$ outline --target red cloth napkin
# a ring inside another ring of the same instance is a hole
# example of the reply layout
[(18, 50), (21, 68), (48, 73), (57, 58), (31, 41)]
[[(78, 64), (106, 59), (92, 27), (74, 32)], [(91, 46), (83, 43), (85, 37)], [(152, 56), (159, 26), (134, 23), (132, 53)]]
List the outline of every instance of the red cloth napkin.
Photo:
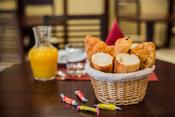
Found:
[(157, 75), (153, 72), (149, 77), (149, 81), (158, 81), (158, 79)]
[(109, 45), (114, 45), (115, 41), (120, 38), (124, 37), (124, 36), (121, 30), (120, 29), (118, 24), (116, 20), (113, 22), (113, 23), (111, 31), (110, 31), (108, 36), (105, 42)]

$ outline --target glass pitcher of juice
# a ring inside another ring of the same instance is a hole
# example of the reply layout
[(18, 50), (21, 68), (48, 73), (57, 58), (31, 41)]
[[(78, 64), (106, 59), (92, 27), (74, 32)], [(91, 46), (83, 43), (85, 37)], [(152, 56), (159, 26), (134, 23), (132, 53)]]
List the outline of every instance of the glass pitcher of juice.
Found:
[(32, 69), (33, 74), (35, 79), (38, 80), (45, 81), (54, 79), (55, 77), (56, 72), (57, 68), (57, 63), (58, 53), (57, 49), (53, 46), (51, 44), (49, 41), (50, 36), (51, 32), (51, 27), (49, 26), (35, 26), (37, 27), (33, 27), (34, 34), (35, 38), (35, 43), (34, 47), (30, 49), (29, 54), (29, 59)]

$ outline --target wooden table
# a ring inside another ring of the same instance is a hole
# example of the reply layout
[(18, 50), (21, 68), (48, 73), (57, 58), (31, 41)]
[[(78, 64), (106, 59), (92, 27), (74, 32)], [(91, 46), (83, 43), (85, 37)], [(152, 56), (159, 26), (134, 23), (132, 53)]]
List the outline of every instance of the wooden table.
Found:
[[(76, 99), (73, 91), (79, 89), (83, 91), (89, 100), (87, 105), (92, 105), (98, 102), (95, 97), (90, 81), (57, 81), (55, 80), (47, 82), (39, 82), (34, 80), (32, 75), (30, 65), (27, 63), (23, 63), (25, 64), (16, 65), (0, 73), (0, 117), (60, 117), (58, 116), (65, 117), (86, 117), (95, 116), (94, 113), (81, 112), (77, 112), (74, 108), (62, 102), (59, 95), (62, 91), (65, 95), (70, 96)], [(156, 69), (156, 73), (160, 81), (154, 82), (149, 82), (149, 83), (145, 99), (140, 103), (136, 105), (128, 106), (121, 106), (123, 110), (119, 112), (115, 111), (101, 111), (101, 117), (134, 117), (174, 117), (175, 115), (175, 65), (171, 64), (165, 62), (157, 61)]]

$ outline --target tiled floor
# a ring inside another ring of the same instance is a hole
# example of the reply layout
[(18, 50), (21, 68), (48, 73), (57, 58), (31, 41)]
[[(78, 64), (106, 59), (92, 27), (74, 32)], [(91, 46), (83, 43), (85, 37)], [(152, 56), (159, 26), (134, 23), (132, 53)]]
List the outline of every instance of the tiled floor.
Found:
[(157, 50), (156, 57), (158, 60), (162, 60), (167, 62), (175, 64), (175, 48), (170, 48), (172, 49), (161, 49)]

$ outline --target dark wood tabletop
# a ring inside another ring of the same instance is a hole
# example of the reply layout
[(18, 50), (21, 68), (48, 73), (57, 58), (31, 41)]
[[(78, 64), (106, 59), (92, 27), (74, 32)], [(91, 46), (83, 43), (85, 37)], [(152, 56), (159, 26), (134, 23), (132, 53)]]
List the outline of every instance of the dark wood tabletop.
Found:
[[(76, 99), (78, 98), (74, 94), (75, 89), (79, 89), (85, 94), (89, 101), (86, 105), (92, 106), (93, 104), (98, 103), (95, 97), (90, 81), (57, 81), (55, 80), (47, 82), (40, 82), (33, 80), (31, 69), (29, 63), (23, 63), (25, 64), (16, 65), (0, 73), (0, 117), (60, 117), (86, 117), (97, 116), (93, 113), (83, 112), (78, 112), (72, 107), (62, 102), (59, 95), (61, 92), (68, 96), (72, 97)], [(149, 82), (147, 92), (144, 100), (138, 104), (129, 106), (121, 106), (123, 110), (118, 112), (119, 111), (112, 111), (102, 110), (100, 116), (103, 117), (124, 117), (122, 116), (129, 117), (175, 117), (175, 65), (171, 64), (165, 62), (157, 61), (156, 65), (156, 69), (155, 71), (160, 81), (153, 82)]]

